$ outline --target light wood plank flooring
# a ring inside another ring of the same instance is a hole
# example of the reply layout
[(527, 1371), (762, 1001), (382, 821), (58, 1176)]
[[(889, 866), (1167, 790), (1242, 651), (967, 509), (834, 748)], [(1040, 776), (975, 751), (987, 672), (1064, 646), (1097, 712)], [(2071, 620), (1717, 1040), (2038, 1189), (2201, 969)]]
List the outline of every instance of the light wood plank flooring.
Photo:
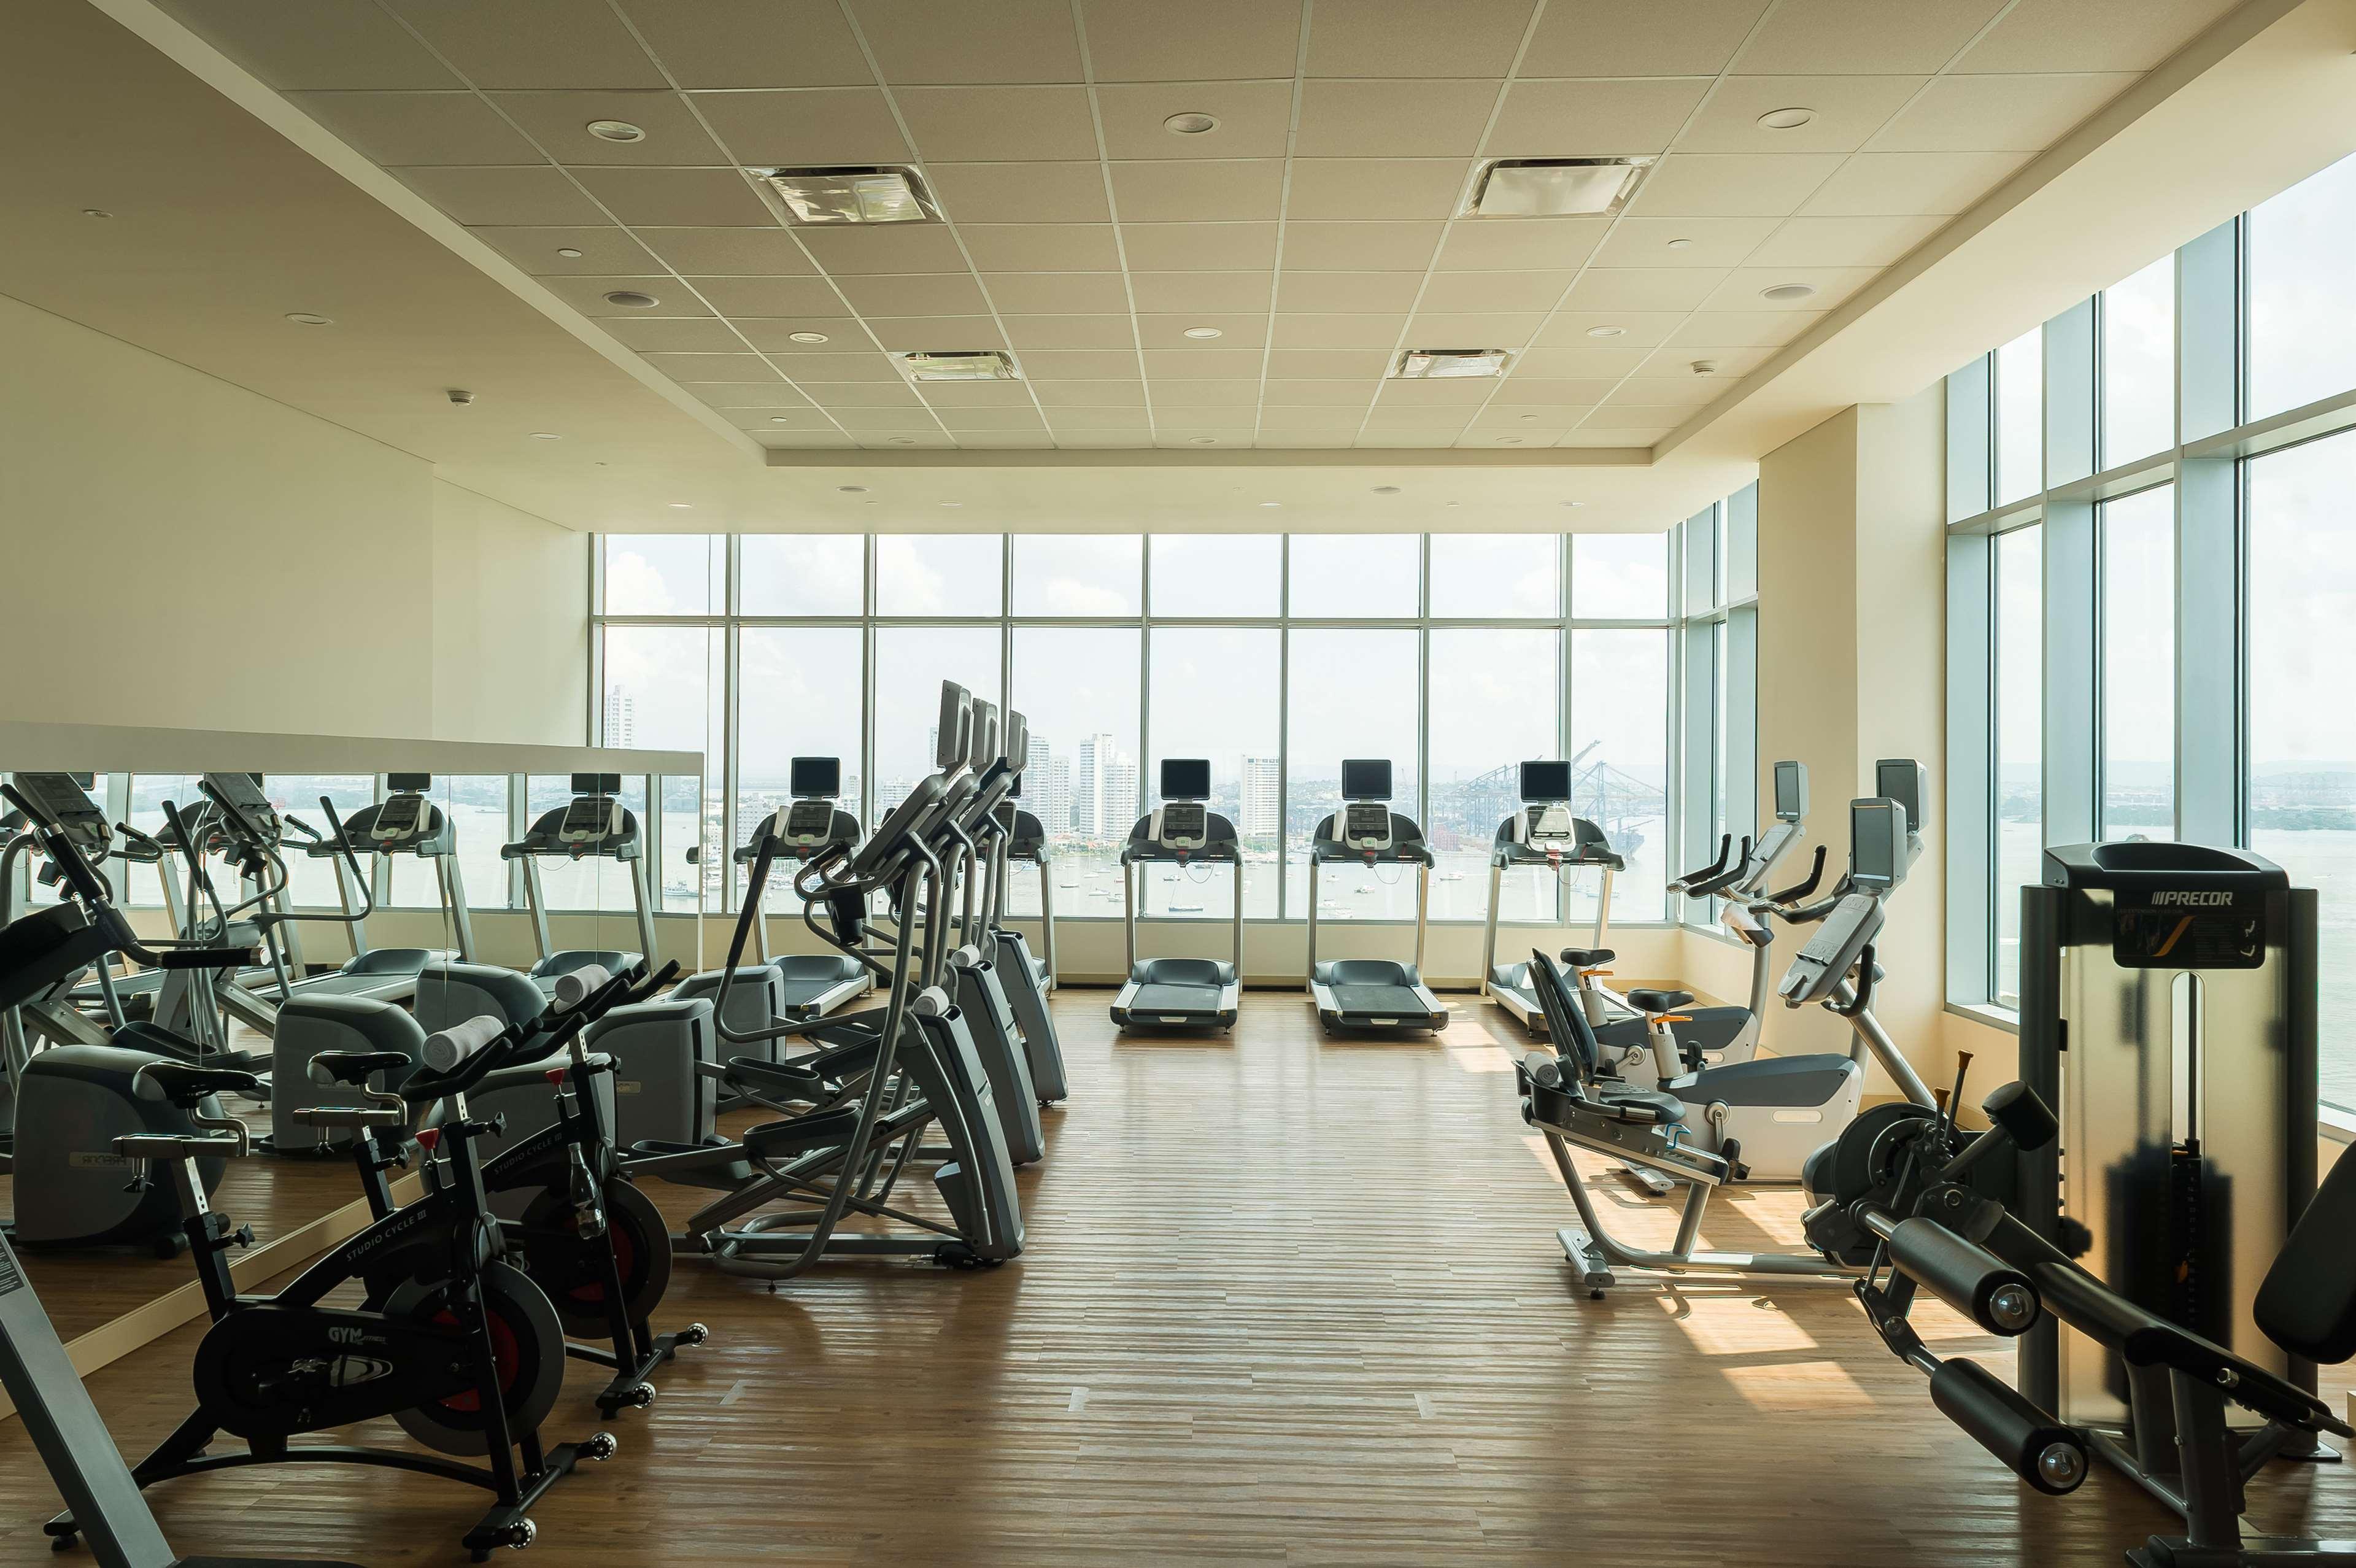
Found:
[[(655, 1409), (620, 1418), (621, 1456), (562, 1485), (536, 1510), (542, 1567), (763, 1563), (1047, 1568), (1086, 1564), (1909, 1564), (2108, 1563), (2169, 1517), (2104, 1472), (2070, 1500), (2035, 1498), (1931, 1409), (1920, 1377), (1879, 1349), (1843, 1290), (1624, 1286), (1599, 1304), (1571, 1284), (1552, 1235), (1570, 1208), (1513, 1099), (1511, 1021), (1468, 996), (1440, 1042), (1327, 1043), (1298, 994), (1252, 993), (1232, 1041), (1117, 1041), (1099, 991), (1057, 998), (1075, 1089), (1070, 1107), (1050, 1114), (1050, 1156), (1023, 1180), (1031, 1249), (1010, 1267), (971, 1275), (905, 1265), (833, 1267), (775, 1293), (683, 1262), (669, 1316), (710, 1323), (715, 1338), (669, 1371)], [(343, 1556), (375, 1567), (453, 1561), (476, 1495), (383, 1473), (293, 1468), (178, 1480), (151, 1495), (179, 1551)], [(101, 1372), (92, 1386), (124, 1447), (136, 1453), (185, 1411), (193, 1327)], [(18, 1429), (0, 1426), (0, 1568), (53, 1563), (37, 1526), (54, 1500)], [(2281, 1530), (2311, 1521), (2356, 1534), (2356, 1475), (2338, 1467), (2276, 1470), (2254, 1489), (2254, 1516)], [(1764, 1191), (1715, 1206), (1708, 1240), (1726, 1248), (1794, 1240), (1797, 1199)], [(582, 1371), (551, 1430), (560, 1439), (597, 1425)], [(1943, 1350), (1973, 1342), (1952, 1318)]]

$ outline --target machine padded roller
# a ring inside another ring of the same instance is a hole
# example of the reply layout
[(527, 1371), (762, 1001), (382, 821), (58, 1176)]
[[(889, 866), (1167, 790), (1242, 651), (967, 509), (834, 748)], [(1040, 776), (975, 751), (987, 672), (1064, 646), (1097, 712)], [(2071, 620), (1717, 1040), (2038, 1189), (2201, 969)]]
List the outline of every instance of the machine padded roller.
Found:
[(2047, 1146), (2059, 1133), (2058, 1121), (2051, 1108), (2024, 1082), (2015, 1080), (1997, 1089), (1982, 1102), (1983, 1112), (2023, 1152), (2032, 1152)]
[(1928, 1380), (1933, 1405), (2034, 1488), (2050, 1495), (2064, 1495), (2076, 1489), (2089, 1470), (2085, 1442), (2076, 1432), (2053, 1421), (2029, 1401), (1973, 1360), (1955, 1359), (1944, 1361)]
[(2025, 1333), (2040, 1318), (2040, 1298), (2027, 1275), (1984, 1248), (1932, 1219), (1917, 1217), (1901, 1221), (1886, 1234), (1893, 1263), (1952, 1307), (1968, 1316), (1987, 1333), (2010, 1337)]

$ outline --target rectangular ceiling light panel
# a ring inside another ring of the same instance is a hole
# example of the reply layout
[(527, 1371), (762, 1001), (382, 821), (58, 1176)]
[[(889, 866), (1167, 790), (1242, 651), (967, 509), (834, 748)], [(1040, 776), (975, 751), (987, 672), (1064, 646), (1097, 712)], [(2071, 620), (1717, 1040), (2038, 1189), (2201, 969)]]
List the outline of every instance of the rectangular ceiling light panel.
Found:
[(1391, 370), (1390, 379), (1456, 379), (1503, 376), (1510, 358), (1508, 349), (1408, 349), (1401, 352)]
[(1627, 203), (1653, 156), (1495, 160), (1484, 166), (1475, 183), (1467, 214), (1477, 217), (1548, 217), (1580, 215), (1615, 216)]
[(918, 381), (1005, 381), (1020, 380), (1019, 372), (1010, 354), (997, 350), (970, 351), (911, 351), (894, 356), (910, 378)]
[(873, 167), (804, 169), (778, 168), (752, 171), (779, 196), (795, 224), (801, 225), (879, 224), (937, 220), (939, 214), (920, 176), (911, 167), (889, 166)]

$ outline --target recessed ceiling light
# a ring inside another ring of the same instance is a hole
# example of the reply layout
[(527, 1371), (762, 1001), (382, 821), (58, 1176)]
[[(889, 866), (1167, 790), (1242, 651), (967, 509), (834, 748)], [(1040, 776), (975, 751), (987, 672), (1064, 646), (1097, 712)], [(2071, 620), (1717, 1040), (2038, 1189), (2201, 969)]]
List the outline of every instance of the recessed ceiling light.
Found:
[(1223, 329), (1208, 327), (1197, 327), (1185, 329), (1183, 336), (1191, 339), (1205, 340), (1215, 339), (1223, 336)]
[(1759, 116), (1758, 124), (1763, 128), (1773, 130), (1788, 130), (1805, 125), (1816, 118), (1814, 109), (1794, 106), (1772, 110)]
[(751, 171), (778, 194), (794, 223), (804, 225), (874, 224), (930, 221), (939, 216), (921, 177), (912, 168), (901, 165), (838, 168), (763, 168)]
[(1525, 422), (1535, 422), (1540, 417), (1534, 413), (1524, 413), (1518, 417)]
[(1582, 500), (1572, 499), (1560, 502), (1564, 506), (1569, 508), (1580, 508), (1587, 504)]
[(843, 485), (836, 488), (841, 493), (862, 494), (866, 492), (867, 487), (857, 485)]
[(1211, 445), (1215, 444), (1215, 438), (1207, 436), (1189, 437), (1190, 444), (1200, 445)]
[(305, 312), (290, 312), (284, 317), (288, 321), (295, 324), (312, 327), (333, 325), (332, 319), (324, 316)]
[(95, 208), (87, 208), (80, 209), (81, 215), (88, 218), (102, 220), (112, 218), (113, 214), (110, 210)]
[(1761, 291), (1761, 296), (1771, 301), (1784, 302), (1804, 299), (1814, 295), (1817, 291), (1814, 285), (1794, 283), (1770, 286)]
[(1713, 360), (1704, 359), (1692, 361), (1689, 367), (1693, 374), (1699, 375), (1708, 375), (1716, 373), (1719, 369), (1719, 361)]
[(1220, 122), (1211, 114), (1196, 112), (1182, 112), (1169, 116), (1163, 121), (1164, 128), (1173, 134), (1190, 136), (1204, 134), (1216, 129)]
[(1271, 500), (1258, 503), (1261, 508), (1277, 508), (1280, 507), (1282, 503)]
[(1597, 326), (1587, 329), (1586, 336), (1594, 338), (1611, 338), (1625, 335), (1626, 328), (1615, 326)]
[(573, 247), (560, 247), (554, 252), (557, 256), (566, 259), (581, 259), (584, 253), (582, 250)]
[(642, 127), (627, 122), (607, 119), (588, 121), (584, 128), (593, 137), (611, 143), (626, 144), (646, 140), (647, 133)]
[(1504, 375), (1510, 351), (1498, 349), (1407, 349), (1397, 356), (1389, 379), (1454, 379), (1493, 377)]
[(1666, 242), (1665, 248), (1672, 251), (1684, 251), (1691, 249), (1695, 242), (1687, 238), (1676, 238)]
[(530, 437), (533, 439), (546, 441), (555, 441), (562, 439), (562, 434), (552, 432), (532, 432)]
[(793, 416), (782, 415), (776, 415), (769, 418), (769, 423), (783, 424), (789, 424), (793, 422)]
[(1498, 444), (1512, 445), (1522, 444), (1522, 438), (1517, 436), (1501, 436), (1494, 438)]
[(692, 510), (692, 503), (680, 502), (668, 503), (672, 510)]
[(1400, 487), (1394, 485), (1380, 485), (1373, 488), (1373, 493), (1379, 494), (1394, 494), (1400, 493)]
[(798, 331), (788, 334), (789, 340), (796, 343), (808, 344), (823, 344), (830, 340), (827, 334), (811, 331)]
[(1456, 508), (1461, 506), (1461, 501), (1452, 499), (1445, 502), (1444, 505), (1450, 508)]
[(945, 500), (938, 503), (943, 508), (958, 508), (962, 506), (962, 501), (953, 500)]
[(1001, 350), (903, 351), (893, 356), (910, 379), (924, 381), (976, 381), (1020, 380), (1019, 373), (1010, 353)]
[(1526, 217), (1616, 214), (1625, 204), (1645, 169), (1656, 160), (1651, 156), (1495, 160), (1486, 165), (1474, 182), (1467, 213), (1478, 217)]
[(900, 435), (888, 437), (889, 444), (899, 445), (916, 445), (916, 438), (912, 436)]
[(605, 302), (618, 307), (636, 309), (652, 308), (659, 303), (656, 296), (637, 290), (613, 290), (604, 294), (603, 297)]

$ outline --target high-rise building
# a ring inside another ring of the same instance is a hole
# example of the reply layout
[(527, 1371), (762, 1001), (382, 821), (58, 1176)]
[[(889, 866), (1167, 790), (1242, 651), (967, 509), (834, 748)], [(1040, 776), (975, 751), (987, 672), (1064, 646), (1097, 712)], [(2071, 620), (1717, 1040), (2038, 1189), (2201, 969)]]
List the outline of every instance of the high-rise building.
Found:
[(1069, 757), (1055, 756), (1052, 757), (1046, 777), (1048, 781), (1040, 815), (1043, 826), (1051, 834), (1059, 836), (1067, 835), (1072, 832), (1072, 764)]
[(1114, 759), (1101, 769), (1104, 780), (1101, 837), (1117, 838), (1124, 836), (1134, 820), (1138, 801), (1139, 770), (1135, 760), (1125, 753), (1114, 753)]
[(618, 686), (609, 687), (605, 696), (602, 736), (602, 745), (611, 747), (629, 747), (635, 745), (635, 697)]
[(1115, 736), (1107, 733), (1087, 736), (1078, 746), (1072, 780), (1071, 831), (1076, 836), (1103, 839), (1124, 833), (1130, 826), (1138, 799), (1136, 760), (1120, 748)]
[(1244, 837), (1274, 835), (1281, 830), (1281, 774), (1280, 758), (1269, 757), (1247, 757), (1242, 759), (1240, 812), (1237, 830)]

